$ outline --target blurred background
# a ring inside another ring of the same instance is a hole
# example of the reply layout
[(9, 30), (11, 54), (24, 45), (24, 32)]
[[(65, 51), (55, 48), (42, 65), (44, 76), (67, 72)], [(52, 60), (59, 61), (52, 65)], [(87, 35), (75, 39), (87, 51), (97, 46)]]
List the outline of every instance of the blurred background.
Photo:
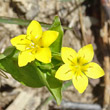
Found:
[[(79, 94), (76, 90), (73, 85), (69, 86), (62, 94), (63, 100), (61, 105), (59, 107), (53, 99), (49, 98), (50, 94), (45, 87), (41, 88), (31, 88), (24, 86), (18, 82), (13, 79), (8, 73), (8, 80), (0, 76), (1, 81), (0, 94), (0, 110), (110, 110), (110, 21), (109, 23), (110, 15), (110, 0), (0, 0), (0, 54), (4, 51), (6, 47), (10, 46), (10, 39), (18, 35), (26, 33), (26, 26), (23, 26), (15, 24), (8, 24), (2, 19), (6, 17), (12, 18), (16, 18), (30, 20), (34, 19), (40, 22), (43, 22), (51, 25), (55, 15), (58, 15), (61, 21), (62, 26), (64, 26), (63, 46), (71, 47), (77, 51), (83, 46), (90, 43), (93, 44), (94, 50), (95, 51), (94, 62), (99, 63), (105, 71), (105, 76), (99, 79), (94, 80), (90, 79), (89, 81), (89, 85), (86, 90), (83, 94)], [(70, 29), (65, 29), (68, 27)]]

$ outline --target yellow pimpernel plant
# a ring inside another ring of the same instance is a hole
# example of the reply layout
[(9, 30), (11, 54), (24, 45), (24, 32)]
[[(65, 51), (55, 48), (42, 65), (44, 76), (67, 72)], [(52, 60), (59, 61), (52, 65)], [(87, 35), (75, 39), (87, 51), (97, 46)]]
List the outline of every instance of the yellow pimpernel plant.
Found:
[(43, 32), (41, 25), (37, 21), (33, 20), (29, 25), (27, 29), (27, 34), (25, 35), (20, 35), (16, 37), (11, 39), (11, 41), (12, 45), (16, 47), (20, 52), (18, 58), (18, 63), (19, 67), (25, 66), (30, 62), (34, 61), (36, 58), (39, 62), (40, 61), (44, 63), (50, 63), (51, 61), (51, 51), (49, 47), (57, 38), (59, 34), (57, 31), (48, 30)]
[(55, 77), (59, 79), (59, 80), (63, 80), (63, 81), (72, 79), (73, 84), (76, 89), (77, 89), (79, 93), (83, 93), (87, 87), (88, 83), (88, 77), (91, 78), (96, 79), (102, 77), (104, 74), (104, 72), (102, 68), (97, 64), (93, 62), (90, 61), (92, 60), (94, 55), (93, 46), (90, 44), (87, 45), (81, 48), (78, 52), (78, 54), (75, 50), (71, 49), (73, 48), (63, 47), (61, 51), (61, 55), (62, 59), (65, 64), (62, 65), (57, 71)]

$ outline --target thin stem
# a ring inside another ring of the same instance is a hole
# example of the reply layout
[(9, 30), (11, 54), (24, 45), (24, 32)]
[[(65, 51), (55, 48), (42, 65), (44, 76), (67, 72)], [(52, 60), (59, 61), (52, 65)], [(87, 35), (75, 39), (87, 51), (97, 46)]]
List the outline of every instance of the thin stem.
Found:
[[(25, 20), (17, 18), (13, 18), (5, 17), (0, 16), (0, 23), (14, 24), (25, 26), (28, 26), (31, 21), (32, 20)], [(42, 22), (38, 22), (40, 23), (42, 27), (47, 27), (47, 28), (51, 27), (51, 24), (44, 23)], [(75, 29), (63, 26), (63, 29), (68, 30), (66, 29), (73, 30)]]

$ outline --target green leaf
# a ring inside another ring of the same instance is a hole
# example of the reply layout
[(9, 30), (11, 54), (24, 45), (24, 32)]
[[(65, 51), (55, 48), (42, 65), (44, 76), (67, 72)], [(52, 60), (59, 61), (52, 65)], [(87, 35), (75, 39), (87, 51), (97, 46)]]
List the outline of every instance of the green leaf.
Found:
[(62, 82), (55, 78), (52, 74), (48, 75), (49, 74), (42, 72), (38, 67), (37, 68), (35, 63), (35, 65), (36, 69), (41, 81), (42, 81), (42, 82), (48, 89), (55, 99), (58, 105), (61, 103), (62, 98), (61, 94)]
[(1, 69), (7, 72), (8, 73), (10, 73), (13, 77), (14, 78), (18, 81), (27, 86), (34, 87), (40, 87), (44, 86), (42, 82), (39, 77), (35, 67), (31, 64), (26, 65), (28, 66), (22, 67), (18, 67), (18, 62), (14, 60), (13, 59), (8, 57), (9, 58), (7, 58), (0, 60), (0, 69)]
[(55, 42), (50, 46), (50, 47), (53, 53), (54, 52), (60, 52), (61, 51), (62, 43), (63, 33), (63, 29), (61, 25), (60, 20), (58, 16), (57, 15), (54, 19), (54, 21), (50, 29), (50, 30), (54, 30), (59, 32), (59, 35)]
[(50, 89), (51, 90), (53, 95), (56, 100), (57, 104), (60, 105), (62, 98), (61, 92), (62, 86), (62, 82), (57, 79), (51, 75), (47, 75), (47, 81), (49, 85)]
[(40, 63), (37, 61), (35, 61), (35, 66), (37, 70), (41, 72), (39, 75), (40, 76), (43, 83), (48, 89), (52, 95), (55, 99), (58, 105), (59, 104), (60, 104), (62, 99), (61, 92), (62, 86), (62, 82), (55, 78), (54, 76), (56, 71), (59, 66), (60, 65), (58, 65), (60, 61), (53, 58), (52, 61), (52, 63), (46, 64)]
[[(6, 58), (5, 58), (1, 60), (0, 61), (0, 69), (4, 70), (6, 72), (11, 74), (13, 78), (25, 85), (31, 87), (39, 87), (46, 86), (52, 95), (55, 99), (58, 104), (60, 104), (62, 99), (61, 92), (62, 86), (62, 82), (55, 78), (53, 74), (52, 75), (53, 70), (52, 68), (54, 67), (50, 68), (50, 66), (51, 64), (44, 65), (40, 65), (40, 70), (38, 64), (39, 63), (35, 63), (33, 62), (24, 67), (18, 67), (18, 63), (17, 60), (16, 60), (12, 57), (8, 57)], [(57, 64), (56, 59), (54, 62), (55, 66)], [(46, 68), (45, 70), (45, 66), (47, 66)], [(48, 67), (49, 65), (49, 69)], [(54, 71), (56, 71), (55, 69)]]
[(13, 46), (9, 46), (9, 48), (8, 46), (2, 54), (0, 54), (0, 60), (5, 58), (13, 54), (15, 50), (15, 47)]

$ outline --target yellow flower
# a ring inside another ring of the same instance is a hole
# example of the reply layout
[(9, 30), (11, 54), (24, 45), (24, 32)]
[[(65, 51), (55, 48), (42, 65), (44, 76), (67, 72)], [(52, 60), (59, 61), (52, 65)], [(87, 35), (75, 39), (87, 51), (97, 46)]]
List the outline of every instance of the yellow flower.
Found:
[(72, 79), (73, 84), (76, 89), (77, 89), (79, 93), (83, 93), (87, 87), (88, 83), (88, 77), (95, 79), (96, 79), (103, 76), (104, 74), (104, 72), (102, 68), (97, 64), (93, 62), (90, 61), (92, 60), (94, 55), (93, 47), (90, 43), (89, 45), (87, 45), (81, 48), (78, 52), (77, 54), (76, 51), (71, 48), (65, 47), (63, 47), (61, 51), (61, 55), (62, 59), (65, 64), (64, 64), (60, 67), (56, 73), (55, 77), (59, 79), (60, 80), (68, 80)]
[(44, 63), (50, 63), (51, 61), (51, 51), (49, 47), (57, 38), (59, 34), (57, 31), (50, 31), (52, 30), (44, 31), (43, 33), (41, 25), (36, 21), (34, 19), (30, 24), (27, 29), (27, 34), (25, 35), (20, 35), (16, 37), (11, 39), (11, 41), (12, 45), (16, 47), (19, 51), (20, 49), (20, 53), (18, 57), (18, 65), (21, 67), (26, 65), (30, 62), (36, 59)]

